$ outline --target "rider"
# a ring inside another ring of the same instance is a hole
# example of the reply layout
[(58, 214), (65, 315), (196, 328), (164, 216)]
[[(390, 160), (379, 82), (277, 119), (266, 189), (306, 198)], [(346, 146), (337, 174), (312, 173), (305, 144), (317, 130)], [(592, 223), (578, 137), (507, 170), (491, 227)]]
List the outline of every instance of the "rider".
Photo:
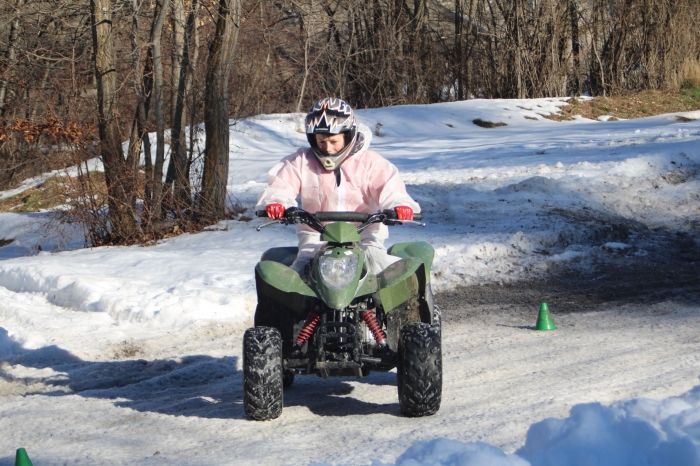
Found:
[[(306, 116), (305, 125), (310, 148), (300, 149), (280, 161), (268, 173), (268, 186), (259, 194), (256, 210), (266, 210), (269, 218), (275, 220), (283, 217), (286, 208), (298, 206), (295, 199), (300, 198), (302, 208), (308, 212), (331, 211), (347, 211), (371, 213), (386, 209), (394, 209), (399, 220), (413, 220), (413, 212), (420, 212), (420, 207), (408, 194), (395, 166), (375, 152), (368, 150), (372, 135), (367, 125), (357, 123), (353, 110), (345, 101), (337, 98), (324, 98), (316, 103)], [(388, 236), (388, 228), (381, 223), (371, 225), (361, 232), (361, 246), (365, 252), (370, 273), (376, 274), (400, 258), (388, 255), (383, 243)], [(299, 252), (291, 268), (303, 276), (306, 266), (323, 244), (318, 232), (303, 224), (297, 224), (296, 229), (299, 242)]]

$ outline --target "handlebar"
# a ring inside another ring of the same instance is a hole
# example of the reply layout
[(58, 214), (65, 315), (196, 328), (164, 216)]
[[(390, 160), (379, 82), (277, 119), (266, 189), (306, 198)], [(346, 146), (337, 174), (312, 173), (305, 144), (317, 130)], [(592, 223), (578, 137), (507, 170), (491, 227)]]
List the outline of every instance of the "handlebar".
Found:
[[(322, 222), (346, 222), (361, 223), (357, 228), (358, 233), (362, 231), (369, 226), (376, 223), (382, 223), (386, 225), (400, 225), (404, 223), (410, 223), (421, 226), (426, 225), (416, 221), (424, 219), (421, 213), (414, 214), (414, 221), (399, 220), (394, 209), (387, 209), (374, 214), (370, 214), (359, 212), (321, 212), (311, 213), (294, 207), (286, 208), (283, 218), (279, 221), (272, 221), (257, 227), (258, 232), (263, 227), (281, 222), (287, 225), (299, 223), (305, 224), (322, 234), (325, 228)], [(268, 218), (267, 211), (256, 211), (256, 216), (263, 218)]]
[[(316, 218), (317, 221), (322, 222), (333, 222), (337, 221), (363, 223), (367, 221), (371, 217), (377, 214), (370, 214), (359, 212), (344, 212), (330, 211), (328, 212), (324, 212), (308, 213)], [(383, 210), (382, 212), (388, 220), (398, 220), (395, 210), (391, 209)], [(256, 216), (262, 218), (267, 218), (268, 216), (266, 211), (262, 210), (263, 211), (256, 211)], [(423, 220), (423, 214), (419, 213), (414, 213), (413, 218), (415, 220)], [(290, 217), (293, 217), (294, 212), (306, 212), (300, 209), (290, 210)], [(287, 212), (285, 212), (285, 217), (287, 216)]]

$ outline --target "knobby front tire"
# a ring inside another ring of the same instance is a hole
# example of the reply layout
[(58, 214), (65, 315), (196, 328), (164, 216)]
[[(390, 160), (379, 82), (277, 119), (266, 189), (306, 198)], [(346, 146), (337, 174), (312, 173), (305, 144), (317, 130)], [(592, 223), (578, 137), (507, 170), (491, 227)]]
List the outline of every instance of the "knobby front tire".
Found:
[(404, 415), (410, 417), (421, 417), (435, 414), (440, 409), (442, 389), (442, 367), (440, 326), (423, 323), (413, 323), (403, 327), (399, 344), (399, 363), (397, 369), (397, 382), (400, 407)]
[(280, 333), (277, 329), (269, 327), (255, 327), (247, 330), (244, 335), (243, 348), (243, 401), (245, 412), (251, 418), (257, 420), (271, 420), (280, 416), (283, 408), (283, 380), (282, 339)]

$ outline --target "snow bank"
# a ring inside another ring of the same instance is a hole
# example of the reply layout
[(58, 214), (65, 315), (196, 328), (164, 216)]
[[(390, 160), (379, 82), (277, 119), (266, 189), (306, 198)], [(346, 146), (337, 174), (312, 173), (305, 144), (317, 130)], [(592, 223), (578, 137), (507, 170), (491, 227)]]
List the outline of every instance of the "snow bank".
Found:
[(9, 239), (14, 239), (26, 233), (27, 229), (27, 223), (28, 221), (27, 216), (13, 213), (2, 213), (2, 222), (0, 222), (0, 239), (11, 240)]
[(532, 425), (528, 432), (525, 445), (515, 453), (530, 461), (533, 466), (559, 465), (564, 466), (585, 464), (613, 466), (654, 465), (697, 465), (700, 461), (700, 451), (697, 444), (700, 440), (698, 390), (694, 390), (683, 398), (671, 398), (660, 401), (645, 399), (633, 400), (604, 407), (597, 403), (578, 405), (572, 408), (570, 417), (564, 420), (548, 419)]
[(240, 221), (231, 225), (230, 235), (214, 232), (198, 235), (185, 235), (175, 240), (151, 247), (103, 248), (76, 250), (53, 255), (45, 254), (4, 262), (0, 268), (0, 285), (12, 291), (20, 293), (44, 293), (52, 304), (79, 311), (106, 313), (117, 321), (145, 322), (153, 320), (170, 325), (177, 325), (200, 319), (244, 320), (249, 318), (254, 307), (248, 298), (254, 289), (252, 271), (262, 249), (263, 233), (255, 246), (255, 238), (250, 238), (250, 244), (242, 243), (233, 232), (237, 227), (244, 228)]
[[(470, 466), (474, 465), (507, 466), (637, 466), (641, 465), (656, 466), (668, 465), (687, 466), (700, 464), (700, 386), (680, 397), (673, 397), (659, 401), (648, 399), (636, 399), (618, 403), (605, 407), (598, 403), (574, 405), (567, 419), (546, 419), (533, 425), (529, 428), (524, 446), (509, 456), (498, 448), (481, 442), (464, 443), (442, 438), (427, 441), (417, 441), (397, 459), (395, 466)], [(384, 463), (374, 462), (373, 466), (380, 466)]]

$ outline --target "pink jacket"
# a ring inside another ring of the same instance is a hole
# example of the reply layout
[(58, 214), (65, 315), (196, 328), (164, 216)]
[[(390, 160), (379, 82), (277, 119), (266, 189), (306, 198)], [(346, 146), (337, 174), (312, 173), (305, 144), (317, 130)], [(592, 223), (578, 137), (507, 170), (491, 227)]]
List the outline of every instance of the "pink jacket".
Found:
[[(286, 207), (299, 207), (295, 199), (300, 198), (302, 208), (310, 212), (325, 211), (348, 211), (372, 213), (384, 209), (390, 209), (402, 205), (410, 206), (416, 212), (420, 212), (420, 206), (407, 194), (405, 185), (395, 166), (375, 152), (367, 150), (372, 134), (365, 125), (360, 125), (358, 139), (352, 154), (340, 165), (341, 179), (340, 185), (336, 187), (336, 177), (334, 173), (326, 171), (317, 160), (310, 148), (302, 149), (284, 158), (268, 172), (268, 185), (259, 195), (256, 210), (265, 210), (266, 204), (279, 203)], [(381, 244), (388, 235), (387, 226), (374, 224), (362, 232), (363, 243), (377, 241)], [(314, 231), (304, 225), (297, 225), (297, 233)]]

